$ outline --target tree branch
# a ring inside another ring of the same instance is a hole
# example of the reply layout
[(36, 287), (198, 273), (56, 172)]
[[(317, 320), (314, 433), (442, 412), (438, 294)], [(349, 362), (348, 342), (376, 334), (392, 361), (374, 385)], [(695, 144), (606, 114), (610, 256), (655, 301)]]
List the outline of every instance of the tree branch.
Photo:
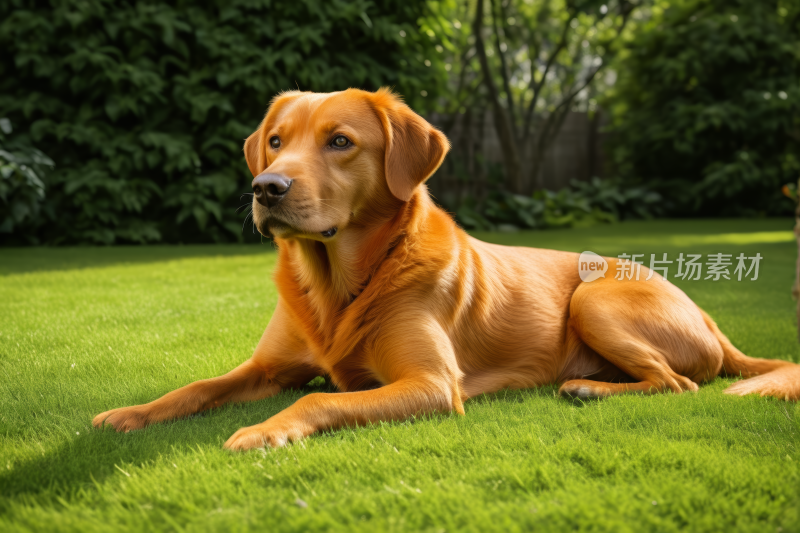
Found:
[(531, 175), (536, 187), (540, 189), (539, 175), (544, 154), (554, 140), (563, 125), (570, 108), (565, 108), (560, 110), (555, 110), (549, 114), (537, 140), (535, 148), (534, 156), (532, 160)]
[[(560, 130), (570, 110), (570, 105), (576, 96), (590, 84), (598, 72), (607, 64), (601, 60), (601, 64), (587, 77), (579, 88), (570, 92), (567, 96), (563, 97), (560, 103), (555, 107), (546, 120), (537, 140), (532, 170), (532, 178), (538, 182), (538, 173), (540, 168), (543, 155)], [(633, 10), (633, 5), (626, 2), (619, 5), (623, 16), (623, 20), (614, 37), (609, 43), (606, 43), (606, 47), (612, 43), (619, 37), (627, 23), (630, 14)]]
[(476, 50), (491, 103), (493, 108), (494, 124), (500, 143), (507, 177), (518, 192), (521, 188), (522, 178), (520, 148), (515, 141), (514, 127), (509, 116), (500, 103), (498, 90), (494, 82), (487, 58), (482, 32), (484, 13), (484, 0), (477, 0), (473, 28)]
[(475, 93), (477, 89), (483, 81), (483, 77), (482, 74), (478, 74), (474, 81), (470, 84), (466, 91), (455, 104), (452, 108), (452, 111), (447, 112), (448, 119), (446, 119), (442, 125), (442, 129), (445, 134), (449, 136), (455, 124), (458, 111), (463, 105), (469, 107), (471, 100), (475, 97)]
[[(508, 111), (512, 117), (516, 115), (513, 95), (511, 91), (505, 55), (501, 48), (500, 34), (497, 22), (495, 0), (490, 0), (491, 17), (495, 40), (495, 46), (500, 62), (501, 77), (503, 82), (503, 86), (506, 96)], [(512, 130), (516, 142), (517, 132), (515, 126)]]
[[(585, 80), (581, 87), (571, 93), (559, 103), (554, 111), (568, 104), (584, 89), (589, 85), (599, 71), (607, 64), (602, 58), (601, 63)], [(633, 10), (632, 4), (626, 4), (632, 7), (626, 9), (621, 7), (623, 18), (622, 22), (613, 39), (606, 43), (606, 48), (616, 40), (620, 36), (626, 25), (630, 14)]]
[(496, 106), (500, 106), (499, 98), (499, 94), (496, 86), (492, 78), (492, 74), (489, 66), (482, 34), (482, 23), (484, 11), (484, 0), (477, 0), (476, 5), (475, 18), (473, 22), (473, 34), (475, 37), (475, 47), (483, 75), (492, 104)]
[(529, 137), (532, 123), (534, 110), (542, 89), (545, 85), (547, 76), (557, 56), (566, 45), (567, 37), (571, 22), (575, 16), (570, 16), (565, 25), (560, 39), (556, 47), (552, 52), (546, 64), (541, 80), (538, 84), (535, 82), (534, 69), (535, 61), (531, 60), (531, 83), (530, 87), (534, 89), (534, 94), (528, 106), (525, 117), (522, 135), (522, 142), (526, 143)]
[[(466, 73), (468, 72), (469, 54), (469, 50), (465, 49), (461, 55), (460, 62), (460, 70), (457, 88), (455, 94), (457, 95), (461, 95), (464, 85), (466, 77)], [(458, 103), (454, 109), (454, 111), (457, 110), (462, 105), (463, 101)], [(478, 73), (478, 79), (480, 80), (481, 75)]]

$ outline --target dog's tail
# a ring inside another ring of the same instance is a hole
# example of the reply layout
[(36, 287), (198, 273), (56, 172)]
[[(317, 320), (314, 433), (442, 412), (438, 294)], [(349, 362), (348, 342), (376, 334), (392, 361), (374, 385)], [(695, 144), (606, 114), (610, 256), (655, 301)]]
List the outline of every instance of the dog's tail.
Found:
[(710, 330), (715, 334), (723, 350), (723, 360), (721, 374), (731, 377), (742, 377), (747, 379), (735, 383), (725, 390), (726, 394), (744, 395), (753, 394), (767, 395), (786, 400), (800, 400), (800, 365), (783, 360), (765, 359), (748, 357), (735, 347), (719, 329), (716, 324), (705, 312), (701, 310), (705, 321)]

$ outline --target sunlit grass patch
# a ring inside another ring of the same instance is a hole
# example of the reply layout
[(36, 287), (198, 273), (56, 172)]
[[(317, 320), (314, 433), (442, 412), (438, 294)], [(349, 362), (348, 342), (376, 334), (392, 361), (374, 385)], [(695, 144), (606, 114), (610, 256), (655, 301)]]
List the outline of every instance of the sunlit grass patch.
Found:
[[(231, 405), (194, 417), (124, 434), (91, 429), (91, 417), (104, 409), (149, 401), (188, 382), (221, 374), (249, 356), (271, 314), (277, 296), (270, 277), (276, 256), (271, 246), (256, 247), (182, 247), (3, 250), (0, 254), (0, 465), (0, 530), (147, 530), (156, 529), (304, 531), (514, 530), (699, 531), (790, 531), (800, 529), (800, 411), (797, 404), (755, 397), (739, 398), (721, 394), (731, 380), (716, 380), (692, 394), (612, 398), (604, 401), (572, 402), (557, 398), (555, 386), (485, 395), (465, 403), (466, 416), (439, 415), (320, 434), (285, 449), (239, 454), (224, 453), (220, 446), (239, 427), (260, 422), (312, 391), (327, 390), (323, 381), (252, 404)], [(751, 355), (800, 361), (790, 290), (796, 255), (794, 243), (783, 238), (792, 221), (754, 221), (655, 221), (576, 230), (482, 235), (498, 242), (616, 255), (620, 253), (760, 253), (763, 257), (759, 281), (675, 282), (715, 318), (735, 344)]]

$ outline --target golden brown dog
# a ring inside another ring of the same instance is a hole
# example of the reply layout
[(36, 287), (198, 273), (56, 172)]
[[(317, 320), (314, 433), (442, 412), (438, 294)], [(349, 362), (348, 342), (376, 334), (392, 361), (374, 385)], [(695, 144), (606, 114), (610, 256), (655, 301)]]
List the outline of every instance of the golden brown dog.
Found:
[(96, 416), (92, 424), (128, 431), (232, 402), (257, 400), (306, 383), (317, 375), (329, 375), (342, 394), (311, 393), (261, 424), (239, 430), (224, 445), (235, 450), (282, 445), (326, 429), (403, 418), (436, 411), (464, 413), (463, 402), (468, 398), (507, 387), (524, 388), (559, 382), (562, 394), (588, 398), (631, 392), (696, 391), (700, 383), (721, 374), (755, 378), (736, 383), (725, 392), (736, 394), (758, 393), (795, 400), (800, 396), (800, 366), (784, 361), (749, 358), (732, 346), (713, 321), (680, 290), (656, 274), (647, 282), (647, 268), (637, 280), (619, 281), (610, 276), (586, 284), (579, 279), (578, 254), (536, 249), (495, 246), (470, 237), (430, 200), (424, 181), (439, 167), (449, 147), (447, 139), (386, 89), (373, 93), (349, 90), (330, 94), (287, 92), (276, 97), (260, 127), (245, 143), (246, 160), (254, 177), (253, 218), (260, 232), (273, 235), (279, 251), (275, 280), (280, 294), (274, 314), (251, 359), (224, 376), (192, 383), (148, 404), (111, 410)]

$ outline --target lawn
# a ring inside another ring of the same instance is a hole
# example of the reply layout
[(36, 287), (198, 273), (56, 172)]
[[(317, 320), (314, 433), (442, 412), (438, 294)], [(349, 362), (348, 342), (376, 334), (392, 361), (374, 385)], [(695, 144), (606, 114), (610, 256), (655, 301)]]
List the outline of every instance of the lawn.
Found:
[[(222, 374), (250, 356), (277, 300), (271, 279), (276, 253), (267, 245), (26, 249), (0, 249), (0, 531), (71, 531), (164, 530), (357, 531), (644, 531), (799, 531), (800, 523), (800, 407), (770, 398), (725, 396), (721, 392), (732, 380), (719, 378), (696, 393), (622, 397), (576, 404), (556, 396), (556, 387), (496, 393), (467, 401), (466, 416), (438, 416), (321, 434), (283, 449), (234, 454), (222, 451), (222, 443), (238, 428), (263, 421), (305, 394), (327, 387), (321, 381), (256, 403), (231, 405), (194, 417), (124, 434), (90, 428), (93, 415), (110, 408), (147, 402), (190, 381)], [(574, 230), (477, 235), (494, 242), (614, 255), (625, 253), (724, 253), (762, 256), (758, 280), (676, 281), (746, 354), (800, 361), (790, 290), (797, 252), (789, 219), (637, 222)]]

